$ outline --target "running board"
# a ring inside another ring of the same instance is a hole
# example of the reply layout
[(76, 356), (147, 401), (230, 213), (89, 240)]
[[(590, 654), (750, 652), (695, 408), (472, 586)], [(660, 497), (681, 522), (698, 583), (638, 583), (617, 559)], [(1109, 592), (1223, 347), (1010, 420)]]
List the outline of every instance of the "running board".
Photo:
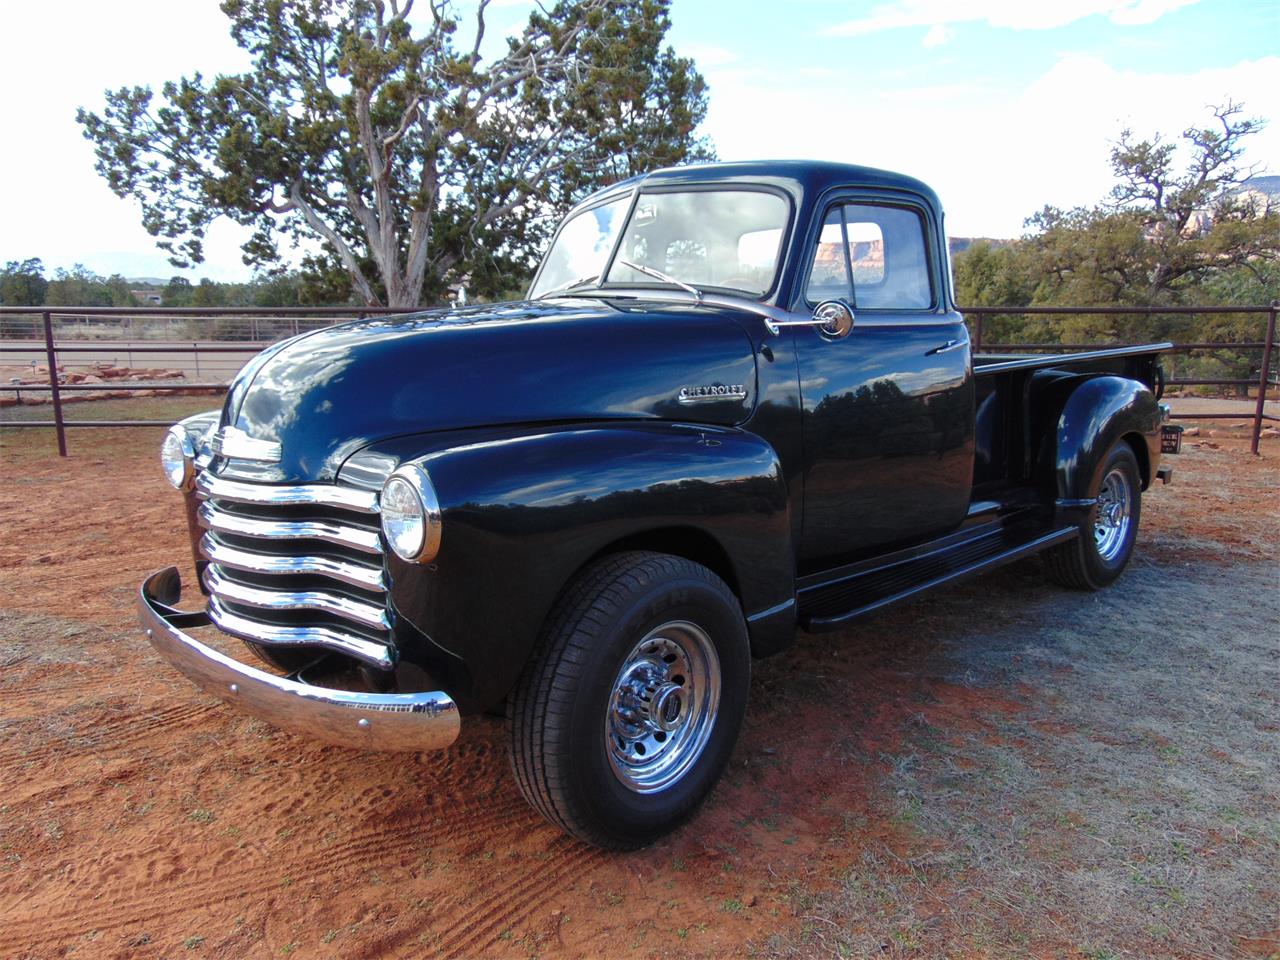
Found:
[(911, 559), (891, 563), (802, 588), (799, 594), (799, 623), (807, 632), (820, 632), (843, 627), (856, 620), (913, 598), (930, 589), (963, 580), (1004, 564), (1012, 562), (1078, 536), (1079, 527), (1065, 527), (1045, 533), (1040, 525), (1031, 531), (1017, 527), (986, 531), (958, 544), (950, 537), (934, 551), (923, 553)]

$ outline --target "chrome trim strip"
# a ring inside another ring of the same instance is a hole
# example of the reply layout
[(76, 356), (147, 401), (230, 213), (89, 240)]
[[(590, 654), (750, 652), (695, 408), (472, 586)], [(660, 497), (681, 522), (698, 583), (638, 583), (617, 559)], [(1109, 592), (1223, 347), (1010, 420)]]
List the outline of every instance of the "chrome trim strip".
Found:
[(366, 553), (381, 555), (382, 550), (378, 532), (316, 520), (276, 521), (236, 516), (219, 510), (209, 501), (198, 507), (197, 518), (200, 524), (213, 531), (272, 540), (315, 539), (350, 547)]
[(203, 472), (196, 478), (196, 490), (208, 497), (249, 504), (281, 506), (296, 505), (319, 505), (352, 510), (367, 514), (378, 514), (378, 496), (375, 492), (347, 487), (322, 485), (271, 486), (226, 480)]
[(222, 566), (249, 572), (274, 575), (311, 574), (326, 576), (354, 586), (386, 592), (387, 586), (382, 568), (367, 567), (356, 563), (315, 556), (293, 556), (273, 554), (261, 554), (240, 549), (217, 541), (210, 533), (206, 533), (200, 540), (200, 549), (204, 556)]
[(208, 615), (175, 611), (158, 597), (176, 598), (180, 591), (179, 571), (171, 567), (152, 574), (142, 583), (137, 601), (143, 631), (157, 652), (201, 689), (272, 725), (333, 744), (363, 750), (417, 751), (446, 748), (455, 741), (461, 728), (457, 704), (442, 690), (413, 693), (369, 694), (318, 687), (273, 675), (235, 660), (185, 634), (171, 620), (190, 628), (208, 624)]
[(209, 615), (214, 624), (225, 632), (243, 639), (270, 646), (297, 647), (320, 647), (352, 656), (383, 670), (391, 670), (395, 664), (389, 647), (379, 643), (322, 627), (296, 627), (262, 623), (239, 615), (228, 609), (215, 597), (209, 599)]
[(386, 630), (390, 628), (390, 623), (384, 608), (321, 591), (293, 591), (269, 589), (244, 585), (227, 579), (214, 563), (205, 569), (204, 581), (211, 594), (236, 602), (265, 609), (282, 610), (316, 610), (336, 615), (372, 628)]
[(213, 436), (210, 444), (215, 454), (223, 457), (270, 463), (278, 463), (282, 455), (282, 447), (279, 442), (254, 438), (230, 424), (218, 430)]

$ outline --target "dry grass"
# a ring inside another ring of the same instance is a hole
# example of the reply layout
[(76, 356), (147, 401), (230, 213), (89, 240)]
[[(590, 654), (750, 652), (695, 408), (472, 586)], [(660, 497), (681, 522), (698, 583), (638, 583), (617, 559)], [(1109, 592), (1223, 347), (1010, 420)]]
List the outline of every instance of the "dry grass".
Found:
[(885, 771), (880, 792), (886, 815), (908, 830), (909, 843), (868, 848), (832, 891), (796, 889), (794, 908), (805, 924), (799, 933), (773, 938), (759, 950), (763, 956), (1008, 956), (1153, 957), (1273, 956), (1265, 938), (1276, 931), (1280, 830), (1280, 667), (1276, 628), (1280, 615), (1274, 564), (1163, 566), (1138, 562), (1117, 589), (1096, 595), (1063, 593), (1040, 585), (1035, 561), (898, 613), (882, 627), (929, 637), (939, 623), (966, 624), (940, 641), (908, 643), (897, 666), (971, 688), (1012, 691), (1017, 709), (990, 711), (981, 724), (957, 726), (934, 714), (925, 695), (896, 749), (862, 761)]
[(500, 721), (474, 717), (451, 750), (412, 757), (337, 750), (273, 730), (217, 703), (164, 666), (137, 633), (132, 610), (138, 581), (151, 569), (177, 561), (192, 581), (185, 525), (155, 463), (161, 430), (72, 430), (69, 459), (55, 458), (52, 431), (0, 429), (0, 769), (0, 876), (0, 957), (297, 956), (715, 958), (763, 956), (1150, 958), (1276, 956), (1280, 874), (1277, 597), (1277, 440), (1252, 459), (1236, 431), (1211, 425), (1174, 463), (1177, 482), (1149, 495), (1136, 563), (1109, 592), (1082, 596), (1046, 586), (1034, 559), (927, 598), (838, 635), (799, 636), (792, 651), (755, 665), (748, 723), (721, 785), (692, 823), (644, 852), (609, 856), (571, 841), (527, 808), (511, 782)]

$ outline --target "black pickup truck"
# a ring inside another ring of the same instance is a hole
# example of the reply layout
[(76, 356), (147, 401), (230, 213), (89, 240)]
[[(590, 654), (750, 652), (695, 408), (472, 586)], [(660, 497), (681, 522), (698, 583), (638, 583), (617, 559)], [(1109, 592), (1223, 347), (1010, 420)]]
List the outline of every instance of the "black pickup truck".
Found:
[[(624, 849), (652, 841), (691, 815), (725, 768), (747, 706), (751, 660), (784, 651), (798, 629), (828, 631), (944, 584), (1040, 551), (1046, 576), (1072, 589), (1102, 589), (1120, 574), (1133, 551), (1143, 490), (1169, 475), (1161, 459), (1160, 344), (1066, 356), (975, 356), (952, 298), (942, 211), (932, 190), (912, 178), (845, 164), (774, 162), (687, 167), (651, 173), (604, 190), (574, 209), (559, 228), (525, 301), (349, 322), (271, 345), (237, 375), (221, 410), (187, 419), (167, 433), (161, 459), (170, 483), (181, 491), (206, 609), (183, 613), (176, 567), (151, 575), (139, 591), (144, 632), (164, 657), (206, 691), (280, 727), (355, 748), (415, 751), (448, 747), (460, 733), (461, 717), (505, 708), (515, 780), (531, 804), (555, 824), (595, 844)], [(216, 647), (229, 634), (263, 662), (254, 667)]]

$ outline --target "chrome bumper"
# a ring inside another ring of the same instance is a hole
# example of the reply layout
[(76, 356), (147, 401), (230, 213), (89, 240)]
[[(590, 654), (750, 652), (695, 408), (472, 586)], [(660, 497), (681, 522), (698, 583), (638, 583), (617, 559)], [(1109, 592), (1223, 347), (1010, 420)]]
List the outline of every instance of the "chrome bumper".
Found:
[(176, 566), (151, 574), (139, 590), (139, 616), (145, 633), (157, 652), (201, 689), (274, 726), (329, 743), (364, 750), (419, 751), (445, 748), (454, 742), (461, 730), (457, 704), (444, 692), (372, 694), (323, 688), (279, 677), (246, 665), (195, 640), (181, 630), (212, 624), (206, 612), (183, 612), (172, 607), (180, 595), (181, 580)]

